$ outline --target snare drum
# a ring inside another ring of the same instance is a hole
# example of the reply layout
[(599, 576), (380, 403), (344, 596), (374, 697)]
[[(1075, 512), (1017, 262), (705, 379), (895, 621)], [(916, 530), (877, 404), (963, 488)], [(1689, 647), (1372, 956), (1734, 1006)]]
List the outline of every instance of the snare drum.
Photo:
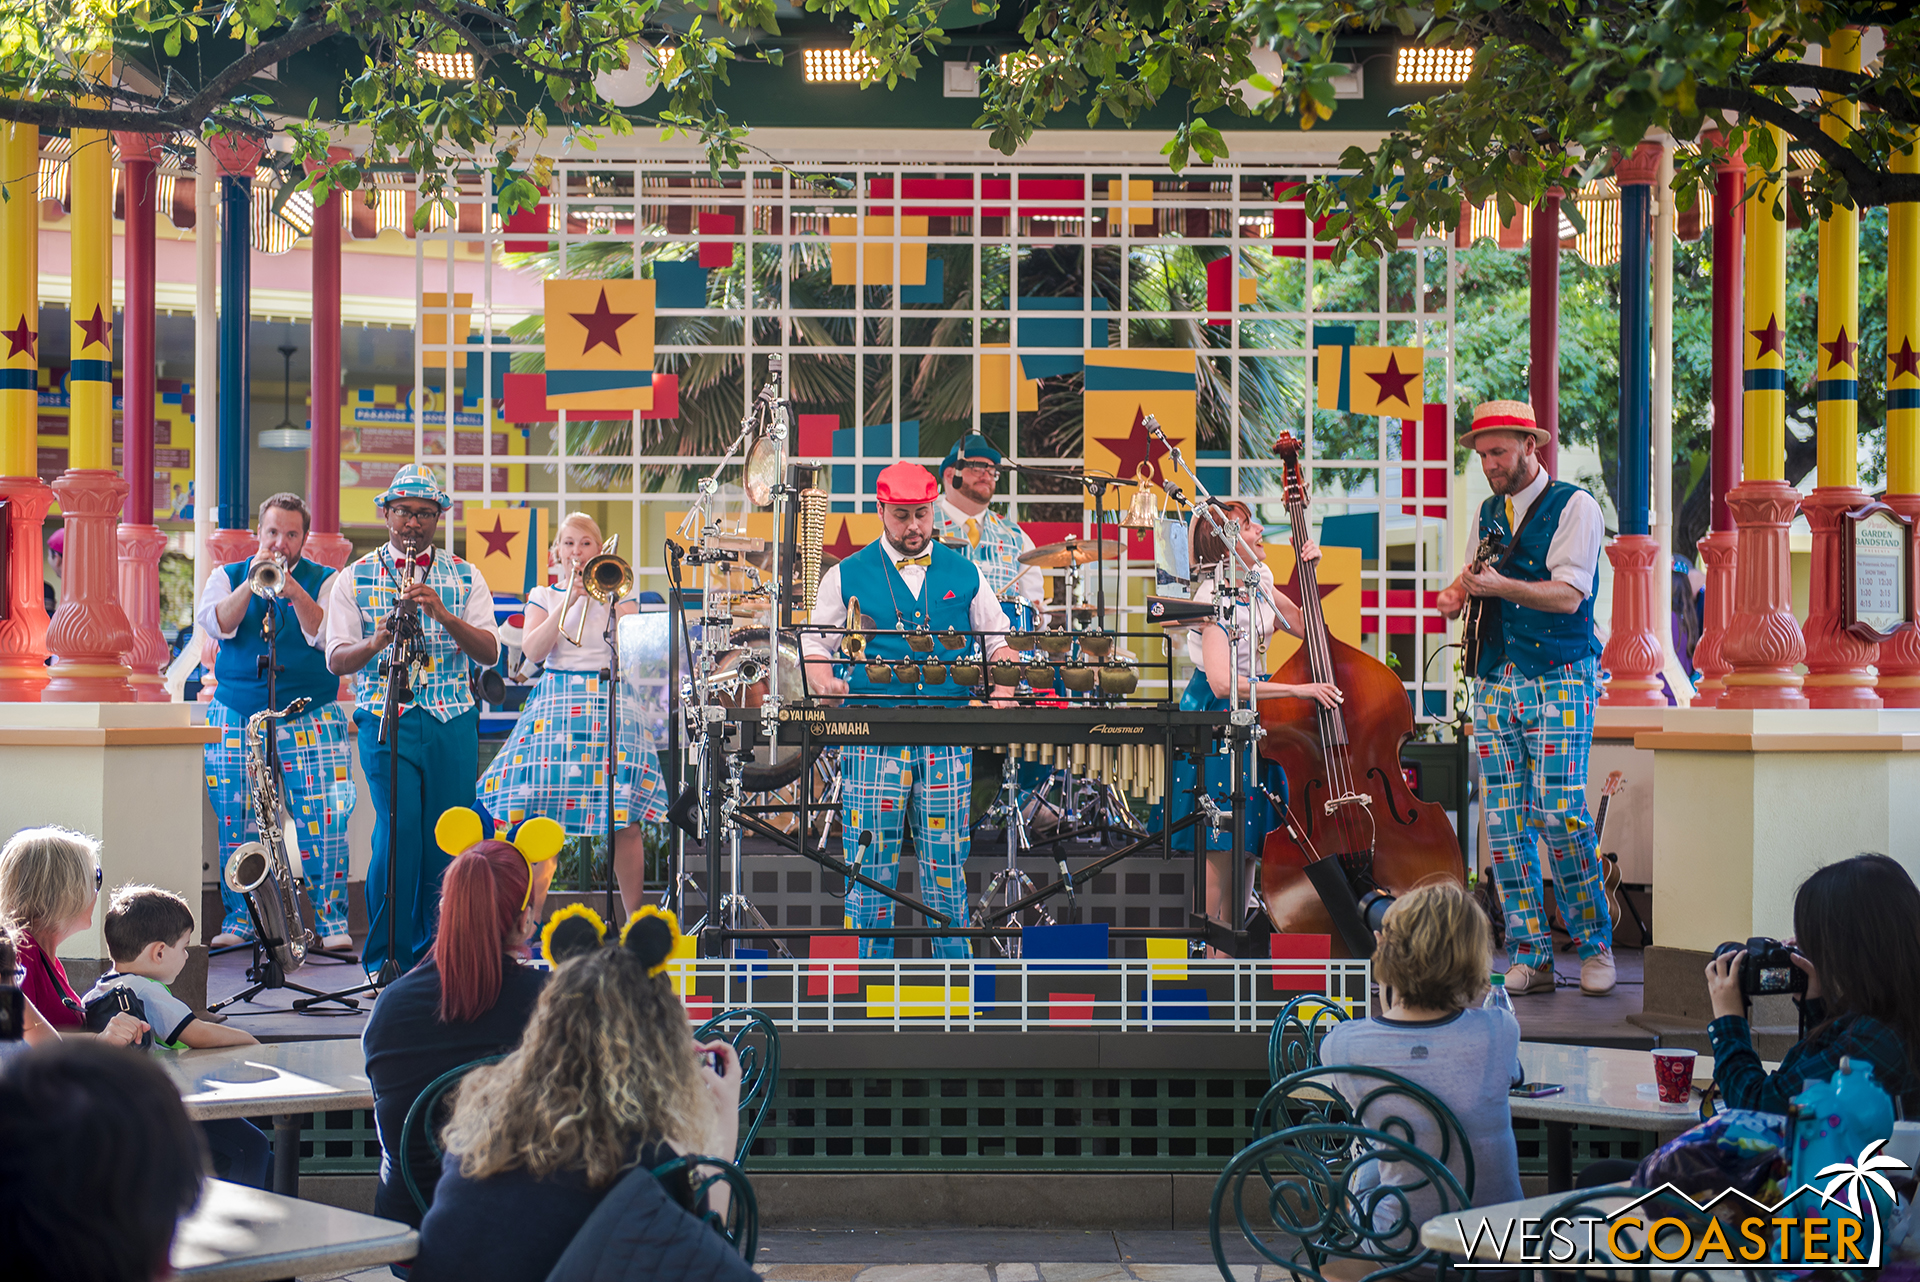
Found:
[(1009, 632), (1029, 632), (1037, 630), (1039, 616), (1036, 607), (1020, 596), (1000, 597), (1000, 605), (1006, 618)]

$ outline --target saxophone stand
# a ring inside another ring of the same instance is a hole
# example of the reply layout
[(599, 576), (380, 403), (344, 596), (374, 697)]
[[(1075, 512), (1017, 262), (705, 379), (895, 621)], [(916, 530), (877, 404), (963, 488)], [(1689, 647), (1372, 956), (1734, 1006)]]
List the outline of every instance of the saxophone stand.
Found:
[(252, 941), (253, 961), (245, 974), (251, 986), (206, 1008), (209, 1014), (218, 1015), (227, 1007), (241, 1002), (252, 1002), (261, 992), (271, 989), (288, 989), (308, 995), (292, 1002), (292, 1010), (306, 1014), (337, 1014), (342, 1012), (312, 1010), (314, 1006), (324, 1002), (338, 1002), (349, 1011), (358, 1012), (361, 1006), (353, 995), (373, 989), (371, 984), (334, 992), (325, 992), (289, 980), (274, 950), (288, 941), (266, 938), (262, 915), (257, 908), (255, 892), (246, 893), (249, 912), (254, 924), (256, 938)]

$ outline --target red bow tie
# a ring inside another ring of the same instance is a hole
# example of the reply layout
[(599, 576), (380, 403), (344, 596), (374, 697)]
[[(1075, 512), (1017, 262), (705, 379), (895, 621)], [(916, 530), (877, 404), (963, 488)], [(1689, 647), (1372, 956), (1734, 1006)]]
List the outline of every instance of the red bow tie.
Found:
[(430, 569), (433, 562), (433, 556), (431, 552), (423, 552), (410, 557), (402, 556), (397, 559), (397, 567), (403, 568), (410, 564), (422, 569)]

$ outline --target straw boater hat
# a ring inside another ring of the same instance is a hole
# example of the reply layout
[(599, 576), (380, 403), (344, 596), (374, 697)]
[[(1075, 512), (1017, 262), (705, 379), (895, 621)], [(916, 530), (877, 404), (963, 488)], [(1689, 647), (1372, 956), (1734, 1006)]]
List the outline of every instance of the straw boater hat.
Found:
[(1550, 434), (1538, 426), (1534, 413), (1529, 404), (1520, 401), (1493, 400), (1474, 407), (1471, 427), (1460, 434), (1460, 441), (1471, 446), (1476, 436), (1483, 433), (1500, 432), (1531, 436), (1540, 446), (1550, 443)]

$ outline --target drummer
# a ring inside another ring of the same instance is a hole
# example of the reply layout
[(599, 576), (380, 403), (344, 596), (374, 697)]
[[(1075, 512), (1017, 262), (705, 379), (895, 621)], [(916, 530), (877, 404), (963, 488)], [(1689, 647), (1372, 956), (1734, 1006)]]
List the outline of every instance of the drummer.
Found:
[[(879, 473), (877, 488), (883, 535), (822, 574), (811, 623), (834, 630), (847, 624), (848, 598), (858, 599), (860, 610), (879, 631), (955, 628), (976, 633), (986, 660), (1015, 657), (1004, 641), (1005, 620), (996, 594), (981, 568), (933, 538), (939, 489), (933, 475), (917, 464), (897, 461)], [(972, 752), (966, 747), (849, 745), (841, 748), (842, 830), (847, 857), (868, 877), (891, 888), (896, 885), (903, 830), (911, 823), (920, 869), (919, 898), (958, 927), (968, 922), (967, 890), (962, 869), (970, 844)], [(872, 683), (857, 663), (843, 681), (831, 672), (839, 633), (809, 632), (803, 641), (809, 687), (817, 695), (845, 696), (852, 705), (934, 705), (954, 687)], [(845, 924), (856, 929), (886, 929), (893, 921), (893, 900), (856, 883), (848, 887)], [(890, 662), (912, 656), (903, 636), (882, 634), (868, 641), (867, 655)], [(963, 959), (971, 955), (963, 938), (936, 938), (934, 957)], [(861, 957), (894, 957), (892, 938), (861, 938)], [(1011, 697), (1011, 689), (995, 687), (996, 698)], [(862, 850), (861, 834), (871, 832), (871, 843)]]
[[(543, 663), (546, 669), (525, 704), (514, 729), (481, 778), (476, 796), (498, 823), (510, 828), (535, 815), (553, 818), (563, 826), (569, 838), (604, 835), (606, 828), (606, 680), (618, 680), (619, 662), (607, 639), (609, 606), (589, 596), (583, 567), (603, 550), (601, 531), (591, 515), (575, 512), (561, 520), (550, 551), (551, 570), (561, 577), (561, 586), (535, 586), (526, 603), (522, 651), (528, 663)], [(618, 756), (614, 798), (614, 870), (627, 912), (636, 910), (644, 896), (643, 823), (663, 819), (667, 803), (665, 783), (633, 695), (622, 680), (617, 724)], [(619, 616), (636, 613), (639, 605), (628, 599), (613, 606)]]
[(940, 467), (942, 494), (936, 506), (935, 537), (953, 547), (974, 563), (998, 597), (1016, 597), (1035, 604), (1043, 599), (1047, 587), (1040, 567), (1023, 566), (1017, 558), (1034, 549), (1034, 541), (1012, 521), (991, 509), (1004, 459), (1000, 452), (977, 433), (966, 436), (952, 448)]
[[(1238, 500), (1213, 504), (1213, 515), (1232, 541), (1231, 551), (1204, 510), (1195, 514), (1190, 531), (1193, 601), (1211, 603), (1214, 599), (1214, 571), (1231, 557), (1238, 563), (1228, 567), (1231, 577), (1257, 580), (1256, 605), (1235, 604), (1229, 618), (1238, 636), (1231, 639), (1217, 622), (1205, 622), (1188, 631), (1187, 654), (1195, 668), (1180, 704), (1187, 711), (1221, 711), (1231, 707), (1235, 693), (1244, 703), (1250, 682), (1255, 701), (1303, 697), (1333, 708), (1343, 699), (1339, 688), (1331, 683), (1287, 684), (1264, 680), (1266, 647), (1277, 629), (1298, 635), (1301, 617), (1298, 602), (1278, 590), (1264, 550), (1264, 526), (1246, 505)], [(1251, 755), (1244, 758), (1241, 785), (1246, 795), (1245, 850), (1257, 859), (1287, 797), (1286, 780), (1276, 764), (1265, 761), (1257, 779)], [(1193, 851), (1195, 831), (1206, 831), (1206, 915), (1239, 930), (1239, 912), (1227, 901), (1232, 834), (1198, 825), (1174, 834), (1173, 849)], [(1234, 787), (1224, 752), (1205, 758), (1203, 789), (1224, 806)], [(1195, 766), (1181, 759), (1172, 769), (1173, 820), (1192, 813)], [(1300, 554), (1310, 562), (1320, 557), (1318, 544), (1308, 538)], [(1245, 649), (1247, 628), (1252, 627), (1252, 654)]]

